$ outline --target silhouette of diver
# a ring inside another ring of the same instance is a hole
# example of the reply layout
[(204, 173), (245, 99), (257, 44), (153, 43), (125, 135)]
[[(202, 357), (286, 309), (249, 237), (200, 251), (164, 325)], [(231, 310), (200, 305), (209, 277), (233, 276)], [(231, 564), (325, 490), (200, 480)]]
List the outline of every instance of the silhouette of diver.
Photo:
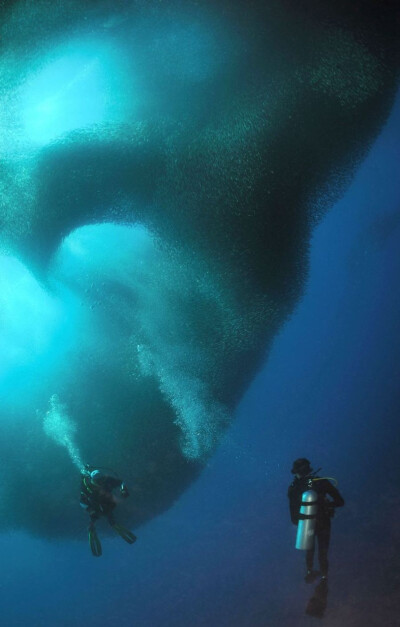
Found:
[(338, 490), (332, 484), (328, 478), (316, 476), (307, 458), (300, 458), (294, 461), (291, 471), (295, 475), (295, 479), (289, 487), (288, 492), (291, 520), (296, 526), (301, 518), (300, 509), (303, 492), (310, 490), (317, 492), (317, 507), (315, 535), (318, 542), (318, 553), (320, 572), (313, 570), (315, 546), (306, 551), (306, 562), (307, 572), (305, 578), (306, 583), (312, 583), (320, 573), (322, 581), (327, 580), (329, 564), (328, 559), (328, 552), (330, 539), (331, 519), (334, 514), (334, 509), (344, 505), (344, 500)]
[(129, 493), (124, 482), (111, 474), (104, 469), (93, 467), (87, 464), (81, 472), (81, 481), (80, 504), (88, 513), (90, 517), (90, 523), (88, 528), (89, 540), (89, 544), (93, 555), (97, 557), (102, 556), (102, 547), (95, 528), (95, 521), (102, 516), (106, 517), (109, 523), (118, 534), (129, 544), (133, 544), (136, 540), (136, 536), (130, 531), (121, 525), (115, 522), (113, 515), (113, 511), (116, 506), (116, 498), (113, 491), (118, 488), (122, 497), (127, 498)]

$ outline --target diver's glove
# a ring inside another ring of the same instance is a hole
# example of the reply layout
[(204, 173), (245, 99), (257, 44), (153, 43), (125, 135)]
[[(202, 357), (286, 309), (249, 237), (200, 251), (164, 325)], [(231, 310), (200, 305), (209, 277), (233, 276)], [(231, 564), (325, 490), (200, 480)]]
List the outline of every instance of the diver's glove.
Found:
[(121, 484), (120, 493), (123, 498), (127, 498), (129, 495), (128, 489), (127, 488), (124, 482)]

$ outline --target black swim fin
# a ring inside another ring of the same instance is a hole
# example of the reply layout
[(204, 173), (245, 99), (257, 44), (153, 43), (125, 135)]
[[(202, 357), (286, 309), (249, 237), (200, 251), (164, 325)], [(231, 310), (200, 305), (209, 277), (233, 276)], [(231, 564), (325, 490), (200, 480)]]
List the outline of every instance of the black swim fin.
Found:
[(130, 544), (132, 544), (136, 541), (136, 537), (132, 532), (121, 525), (115, 522), (112, 526), (115, 531), (127, 542)]
[(97, 535), (97, 533), (94, 527), (93, 527), (89, 529), (89, 536), (88, 534), (90, 548), (93, 555), (94, 556), (98, 557), (102, 555), (102, 550), (101, 543)]
[(306, 608), (306, 614), (319, 618), (323, 617), (327, 607), (328, 595), (328, 585), (326, 579), (322, 579), (320, 583), (316, 587), (313, 595), (309, 601)]

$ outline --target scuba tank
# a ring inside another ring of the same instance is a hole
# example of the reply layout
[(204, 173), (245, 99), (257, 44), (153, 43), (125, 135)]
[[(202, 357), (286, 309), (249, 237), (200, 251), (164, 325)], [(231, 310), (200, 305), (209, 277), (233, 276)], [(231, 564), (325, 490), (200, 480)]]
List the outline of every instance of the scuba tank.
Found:
[(314, 546), (316, 521), (316, 517), (318, 508), (317, 493), (313, 490), (309, 489), (302, 494), (302, 498), (300, 510), (300, 514), (301, 518), (299, 519), (295, 547), (300, 550), (311, 550)]

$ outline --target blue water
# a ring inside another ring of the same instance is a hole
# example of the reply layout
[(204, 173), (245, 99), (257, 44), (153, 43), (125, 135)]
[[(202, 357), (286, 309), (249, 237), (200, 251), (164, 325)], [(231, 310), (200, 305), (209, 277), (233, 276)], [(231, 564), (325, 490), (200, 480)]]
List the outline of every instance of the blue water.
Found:
[(324, 625), (329, 627), (369, 625), (395, 625), (399, 604), (395, 583), (400, 576), (398, 523), (400, 511), (398, 452), (399, 448), (400, 304), (400, 102), (399, 97), (389, 120), (357, 173), (350, 187), (315, 230), (312, 241), (310, 271), (303, 298), (275, 341), (271, 352), (238, 408), (236, 420), (200, 477), (170, 510), (138, 530), (138, 542), (132, 547), (117, 539), (104, 538), (102, 560), (93, 559), (87, 546), (83, 519), (81, 542), (43, 541), (17, 531), (0, 536), (2, 571), (0, 591), (3, 624), (9, 627), (85, 626), (194, 627), (267, 627), (311, 625), (316, 620), (303, 615), (310, 591), (303, 582), (303, 556), (294, 550), (294, 530), (289, 520), (286, 495), (292, 459), (303, 455), (310, 458), (314, 466), (337, 478), (346, 503), (333, 522), (330, 593)]

